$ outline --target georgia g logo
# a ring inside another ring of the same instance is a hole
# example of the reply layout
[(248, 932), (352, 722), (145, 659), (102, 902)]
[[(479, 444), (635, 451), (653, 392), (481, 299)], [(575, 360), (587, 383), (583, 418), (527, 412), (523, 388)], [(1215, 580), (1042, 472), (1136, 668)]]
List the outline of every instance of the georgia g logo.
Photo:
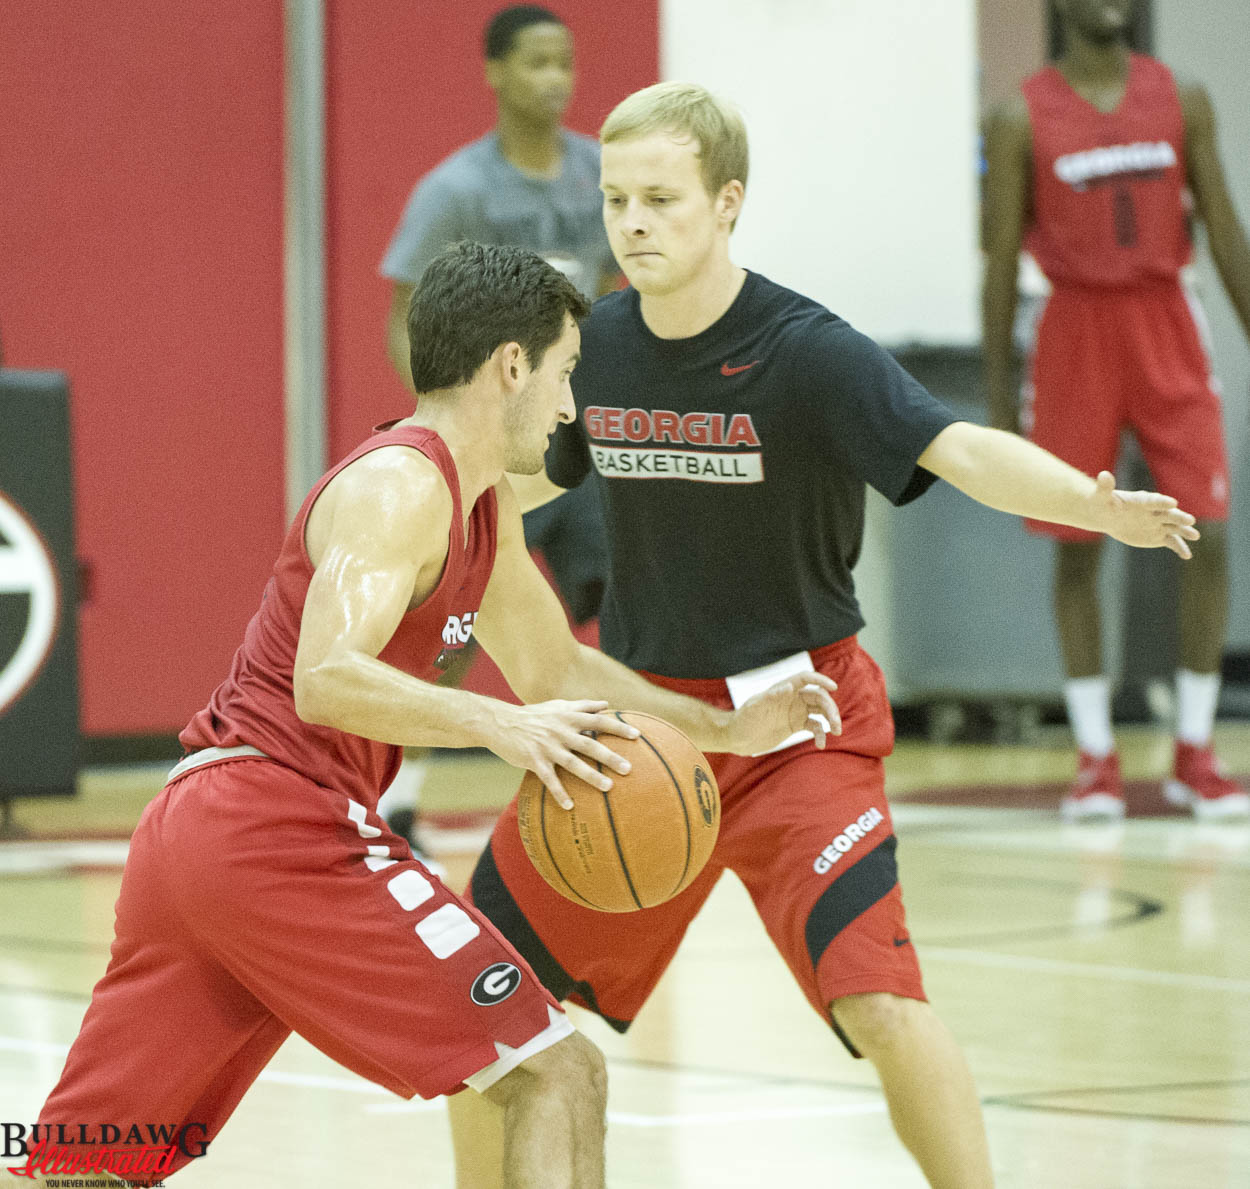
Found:
[(4, 714), (38, 674), (52, 649), (58, 621), (60, 599), (55, 566), (41, 537), (20, 509), (0, 491), (0, 715)]
[(509, 998), (521, 984), (522, 978), (520, 970), (510, 963), (498, 962), (490, 966), (480, 973), (472, 985), (471, 998), (474, 1002), (482, 1006), (489, 1006), (497, 1004)]
[(701, 813), (707, 825), (712, 825), (715, 814), (715, 803), (711, 779), (702, 768), (696, 766), (694, 773), (695, 790), (698, 803)]

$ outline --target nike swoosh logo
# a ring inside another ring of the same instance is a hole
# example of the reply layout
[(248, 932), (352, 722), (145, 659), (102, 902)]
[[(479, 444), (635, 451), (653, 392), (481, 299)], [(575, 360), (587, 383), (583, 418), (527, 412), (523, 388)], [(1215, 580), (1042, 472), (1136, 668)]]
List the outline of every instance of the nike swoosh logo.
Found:
[(758, 359), (747, 364), (736, 366), (732, 366), (727, 363), (723, 363), (720, 370), (722, 375), (727, 377), (735, 375), (750, 369), (760, 362)]
[(895, 938), (893, 941), (893, 945), (897, 948), (910, 944), (910, 938)]

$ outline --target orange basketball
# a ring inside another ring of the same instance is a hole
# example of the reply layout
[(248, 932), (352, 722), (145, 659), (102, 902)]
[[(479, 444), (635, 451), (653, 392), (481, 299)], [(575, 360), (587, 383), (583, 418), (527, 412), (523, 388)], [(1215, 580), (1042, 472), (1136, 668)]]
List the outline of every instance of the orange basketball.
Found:
[(518, 793), (518, 819), (523, 846), (537, 870), (554, 889), (573, 902), (603, 912), (628, 912), (661, 904), (686, 888), (702, 869), (713, 851), (720, 825), (719, 791), (708, 760), (682, 732), (661, 719), (639, 712), (612, 712), (642, 733), (636, 741), (613, 735), (602, 735), (603, 742), (632, 764), (627, 776), (612, 772), (613, 788), (605, 793), (562, 771), (560, 779), (575, 805), (564, 811), (533, 773), (527, 773)]

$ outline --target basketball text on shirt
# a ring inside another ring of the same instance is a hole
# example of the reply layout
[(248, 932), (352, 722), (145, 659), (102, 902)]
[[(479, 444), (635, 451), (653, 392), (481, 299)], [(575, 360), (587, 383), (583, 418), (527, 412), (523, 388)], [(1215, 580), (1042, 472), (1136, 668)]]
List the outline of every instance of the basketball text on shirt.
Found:
[[(598, 472), (606, 477), (637, 478), (663, 478), (725, 483), (756, 483), (764, 481), (759, 437), (749, 413), (726, 414), (696, 411), (680, 414), (673, 410), (591, 406), (583, 411), (584, 422), (591, 441), (590, 453)], [(599, 443), (623, 441), (740, 448), (755, 447), (753, 452), (724, 453), (702, 450), (681, 450), (606, 446)]]

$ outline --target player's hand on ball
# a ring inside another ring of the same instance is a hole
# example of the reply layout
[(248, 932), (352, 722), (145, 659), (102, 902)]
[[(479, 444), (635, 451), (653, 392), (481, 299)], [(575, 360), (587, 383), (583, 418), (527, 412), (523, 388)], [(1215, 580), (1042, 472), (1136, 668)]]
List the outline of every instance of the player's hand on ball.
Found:
[(1107, 534), (1128, 545), (1147, 548), (1165, 546), (1184, 559), (1192, 557), (1188, 542), (1198, 540), (1201, 533), (1194, 527), (1195, 517), (1179, 508), (1174, 498), (1153, 492), (1115, 490), (1115, 476), (1104, 470), (1097, 477), (1094, 498), (1098, 506), (1100, 520)]
[(630, 763), (593, 736), (607, 734), (633, 739), (640, 734), (636, 728), (612, 715), (603, 713), (609, 708), (606, 701), (552, 701), (519, 706), (501, 706), (499, 728), (489, 745), (492, 751), (514, 766), (532, 771), (564, 809), (572, 809), (573, 802), (560, 781), (560, 770), (575, 775), (593, 787), (605, 791), (612, 787), (610, 771), (625, 774), (630, 770)]
[(730, 729), (735, 745), (732, 750), (738, 754), (756, 754), (770, 750), (798, 731), (812, 731), (818, 748), (826, 747), (827, 735), (840, 735), (842, 730), (839, 711), (831, 695), (837, 688), (836, 683), (821, 673), (807, 672), (792, 675), (749, 699), (734, 714)]

